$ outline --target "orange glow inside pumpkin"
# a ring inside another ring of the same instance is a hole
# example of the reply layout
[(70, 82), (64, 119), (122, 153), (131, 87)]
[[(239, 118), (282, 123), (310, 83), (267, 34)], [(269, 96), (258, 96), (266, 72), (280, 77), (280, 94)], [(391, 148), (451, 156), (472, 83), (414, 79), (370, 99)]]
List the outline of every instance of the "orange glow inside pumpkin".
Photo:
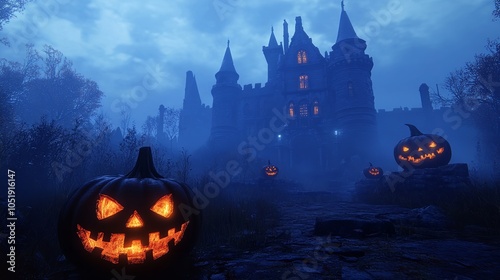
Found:
[[(96, 239), (91, 238), (91, 231), (84, 228), (77, 223), (77, 234), (85, 250), (91, 253), (97, 248), (101, 250), (101, 258), (115, 264), (119, 264), (120, 255), (125, 255), (129, 264), (145, 263), (147, 252), (151, 251), (153, 261), (168, 253), (170, 249), (168, 243), (174, 240), (174, 246), (180, 242), (189, 223), (189, 220), (181, 225), (181, 229), (177, 232), (175, 228), (166, 229), (166, 236), (160, 239), (160, 232), (149, 233), (149, 239), (147, 245), (142, 244), (141, 240), (132, 240), (129, 246), (125, 246), (125, 233), (111, 233), (108, 241), (104, 241), (104, 232), (98, 232)], [(108, 195), (100, 194), (97, 202), (96, 213), (98, 219), (101, 220), (110, 217), (123, 210), (125, 208), (114, 199)], [(162, 197), (149, 209), (165, 218), (169, 217), (173, 214), (174, 208), (174, 204), (171, 193)], [(143, 219), (135, 209), (133, 213), (126, 222), (126, 228), (139, 228), (144, 226)]]
[(97, 248), (101, 249), (101, 258), (117, 265), (119, 262), (120, 255), (126, 255), (127, 261), (130, 264), (134, 264), (145, 263), (147, 252), (151, 251), (152, 253), (153, 261), (168, 253), (170, 249), (168, 243), (174, 240), (174, 246), (178, 244), (182, 239), (189, 222), (188, 220), (187, 222), (183, 223), (180, 230), (176, 232), (175, 228), (172, 228), (167, 231), (167, 236), (160, 238), (160, 232), (149, 233), (149, 240), (148, 245), (143, 245), (140, 240), (133, 240), (130, 246), (126, 247), (124, 246), (125, 238), (125, 234), (121, 233), (111, 233), (110, 241), (104, 241), (104, 232), (99, 232), (96, 239), (91, 239), (91, 231), (84, 228), (77, 223), (77, 234), (79, 237), (85, 250), (91, 253)]
[(110, 197), (106, 195), (102, 194), (100, 194), (97, 203), (96, 211), (97, 217), (100, 220), (107, 218), (116, 214), (124, 209), (124, 207), (117, 202), (117, 201)]
[[(405, 161), (411, 162), (412, 163), (417, 164), (425, 160), (429, 159), (431, 160), (435, 158), (436, 156), (437, 155), (433, 152), (434, 153), (429, 153), (420, 155), (419, 157), (409, 156), (405, 157), (401, 155), (398, 156), (399, 159)], [(437, 150), (436, 151), (437, 154), (442, 154), (444, 151), (444, 147), (442, 147)]]
[(142, 227), (144, 224), (142, 219), (135, 209), (135, 211), (134, 212), (128, 220), (127, 219), (126, 226), (128, 228), (135, 228)]
[(267, 176), (276, 176), (278, 173), (277, 167), (275, 166), (268, 166), (265, 168), (265, 172)]
[(379, 169), (375, 168), (370, 168), (368, 172), (370, 174), (374, 176), (376, 176), (380, 174), (380, 173)]
[(172, 195), (170, 194), (171, 195), (166, 195), (160, 198), (150, 209), (152, 211), (166, 218), (170, 217), (172, 215), (174, 208), (174, 204), (172, 199)]

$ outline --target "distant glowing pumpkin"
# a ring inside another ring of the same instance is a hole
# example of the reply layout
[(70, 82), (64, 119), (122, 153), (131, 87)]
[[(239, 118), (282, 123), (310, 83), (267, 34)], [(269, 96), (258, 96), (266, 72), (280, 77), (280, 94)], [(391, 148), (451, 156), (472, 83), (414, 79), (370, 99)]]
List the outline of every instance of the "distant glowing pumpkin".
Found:
[(369, 163), (369, 167), (364, 169), (363, 172), (364, 176), (371, 179), (374, 178), (379, 178), (383, 176), (383, 169), (379, 167), (375, 167), (371, 164), (373, 163)]
[(398, 142), (394, 149), (394, 157), (397, 163), (406, 170), (413, 168), (415, 169), (432, 168), (443, 166), (449, 163), (452, 154), (451, 147), (448, 141), (439, 135), (431, 134), (424, 134), (421, 132), (414, 126), (410, 124), (406, 124), (409, 128), (411, 133), (410, 137), (405, 138)]
[(264, 175), (268, 177), (274, 177), (278, 175), (279, 170), (277, 166), (271, 164), (269, 160), (268, 163), (268, 165), (264, 166), (263, 171), (264, 169)]

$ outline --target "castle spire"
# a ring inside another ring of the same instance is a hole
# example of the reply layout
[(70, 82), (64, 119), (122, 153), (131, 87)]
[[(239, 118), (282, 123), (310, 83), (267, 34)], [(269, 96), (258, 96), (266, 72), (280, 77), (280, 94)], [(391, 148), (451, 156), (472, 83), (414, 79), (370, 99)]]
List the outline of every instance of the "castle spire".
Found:
[(297, 33), (301, 31), (303, 31), (303, 29), (302, 20), (300, 16), (297, 16), (296, 19), (295, 29), (295, 33)]
[(196, 79), (192, 71), (187, 71), (186, 74), (185, 94), (184, 101), (184, 108), (189, 107), (190, 107), (190, 105), (200, 106), (201, 104), (201, 100), (197, 85)]
[(230, 41), (228, 39), (227, 44), (227, 45), (224, 56), (219, 72), (236, 72), (233, 61), (231, 51), (229, 45)]
[(268, 47), (278, 47), (278, 44), (274, 34), (274, 30), (272, 26), (271, 29), (271, 33), (268, 45)]
[(239, 75), (236, 71), (234, 65), (231, 52), (229, 45), (230, 41), (228, 40), (226, 49), (223, 60), (221, 66), (219, 70), (216, 74), (215, 76), (216, 76), (217, 83), (237, 83), (238, 78), (239, 80)]
[(346, 12), (344, 8), (344, 1), (341, 2), (342, 9), (339, 26), (337, 41), (336, 40), (337, 43), (346, 39), (359, 39)]
[(283, 30), (284, 44), (284, 52), (285, 54), (288, 50), (289, 46), (289, 37), (288, 28), (288, 24), (284, 18), (283, 26)]

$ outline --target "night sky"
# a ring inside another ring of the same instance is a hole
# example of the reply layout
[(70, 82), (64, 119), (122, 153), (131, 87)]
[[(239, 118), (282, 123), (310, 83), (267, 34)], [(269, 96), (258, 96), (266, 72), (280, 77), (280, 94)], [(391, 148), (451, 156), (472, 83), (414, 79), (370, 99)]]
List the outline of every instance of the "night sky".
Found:
[[(4, 26), (3, 35), (10, 39), (12, 47), (0, 46), (2, 56), (10, 60), (23, 61), (25, 43), (33, 43), (40, 52), (45, 43), (59, 50), (72, 61), (76, 71), (97, 82), (104, 94), (102, 111), (115, 125), (119, 125), (120, 115), (117, 110), (119, 102), (128, 101), (132, 108), (131, 117), (139, 128), (147, 115), (155, 115), (160, 104), (179, 108), (182, 104), (186, 70), (192, 70), (196, 76), (203, 103), (212, 104), (211, 90), (229, 38), (235, 66), (242, 85), (267, 81), (267, 67), (261, 48), (268, 43), (272, 25), (278, 41), (282, 41), (282, 24), (284, 19), (288, 20), (290, 36), (294, 34), (295, 16), (301, 16), (304, 28), (322, 54), (330, 50), (336, 39), (341, 9), (340, 1), (300, 0), (253, 1), (233, 0), (143, 1), (93, 0), (89, 1), (49, 0), (29, 4), (24, 12)], [(449, 73), (473, 59), (475, 54), (485, 52), (486, 39), (499, 37), (500, 21), (492, 21), (493, 0), (379, 0), (345, 0), (345, 8), (359, 37), (367, 41), (368, 47), (366, 51), (375, 60), (372, 75), (376, 109), (391, 109), (395, 107), (420, 107), (418, 86), (425, 81), (434, 91), (437, 84), (442, 84)], [(134, 91), (139, 100), (130, 97)]]

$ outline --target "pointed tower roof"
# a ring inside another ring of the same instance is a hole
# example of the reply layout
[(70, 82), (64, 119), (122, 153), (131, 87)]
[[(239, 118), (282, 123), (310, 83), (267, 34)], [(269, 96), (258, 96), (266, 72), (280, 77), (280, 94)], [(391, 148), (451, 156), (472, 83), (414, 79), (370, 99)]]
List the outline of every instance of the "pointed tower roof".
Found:
[(192, 71), (187, 71), (186, 76), (185, 94), (184, 101), (184, 106), (185, 108), (187, 104), (199, 105), (197, 106), (201, 105), (201, 100), (197, 85), (196, 79)]
[(342, 10), (340, 19), (339, 28), (337, 39), (337, 43), (346, 39), (359, 39), (346, 12), (344, 8), (344, 4), (342, 0)]
[(271, 31), (271, 33), (268, 45), (268, 47), (277, 47), (279, 46), (277, 42), (276, 38), (274, 34), (274, 30), (272, 26)]
[(227, 46), (221, 66), (219, 70), (215, 75), (218, 84), (221, 83), (232, 83), (236, 84), (238, 79), (239, 79), (239, 74), (236, 72), (233, 61), (229, 45), (229, 39), (227, 45)]
[(227, 46), (224, 56), (219, 72), (236, 72), (233, 61), (229, 45), (230, 41), (228, 39)]

